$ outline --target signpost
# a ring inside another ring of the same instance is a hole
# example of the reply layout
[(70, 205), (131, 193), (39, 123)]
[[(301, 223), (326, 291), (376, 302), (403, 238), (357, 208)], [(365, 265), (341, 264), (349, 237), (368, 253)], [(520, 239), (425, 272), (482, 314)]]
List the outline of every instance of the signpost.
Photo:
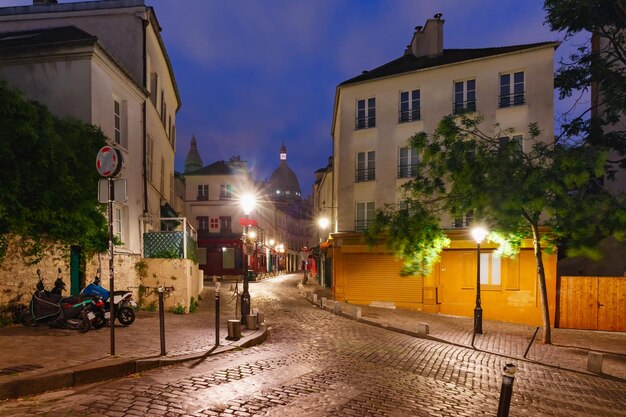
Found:
[(113, 260), (114, 254), (113, 231), (113, 203), (115, 199), (115, 184), (114, 177), (119, 174), (123, 165), (123, 155), (119, 150), (111, 146), (105, 146), (97, 153), (96, 163), (96, 167), (100, 175), (104, 177), (108, 180), (108, 196), (107, 200), (108, 206), (109, 248), (110, 255), (109, 264), (109, 274), (110, 280), (109, 287), (110, 295), (109, 299), (110, 305), (110, 352), (111, 356), (115, 355), (115, 341), (114, 326), (115, 322), (114, 291), (114, 264)]

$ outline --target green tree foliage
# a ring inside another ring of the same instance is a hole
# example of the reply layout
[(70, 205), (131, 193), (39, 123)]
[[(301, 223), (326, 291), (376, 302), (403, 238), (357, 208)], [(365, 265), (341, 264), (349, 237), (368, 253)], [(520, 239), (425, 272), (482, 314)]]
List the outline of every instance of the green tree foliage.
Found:
[(626, 216), (618, 201), (600, 187), (590, 188), (591, 180), (602, 173), (606, 153), (602, 148), (582, 146), (578, 147), (565, 147), (543, 142), (538, 139), (540, 132), (536, 125), (529, 126), (530, 137), (526, 139), (524, 152), (519, 143), (508, 139), (512, 132), (504, 129), (491, 137), (480, 130), (482, 119), (476, 115), (446, 116), (431, 136), (421, 132), (410, 139), (411, 146), (417, 148), (422, 163), (417, 167), (415, 178), (405, 184), (404, 191), (410, 209), (404, 213), (391, 211), (387, 208), (379, 211), (370, 232), (373, 237), (388, 235), (389, 245), (403, 257), (407, 271), (435, 260), (434, 254), (443, 249), (442, 234), (436, 221), (445, 213), (452, 213), (456, 218), (473, 211), (476, 221), (484, 224), (500, 238), (518, 247), (522, 238), (533, 238), (534, 249), (542, 303), (544, 330), (544, 342), (551, 343), (550, 321), (542, 253), (552, 248), (560, 234), (572, 236), (571, 247), (591, 251), (598, 236), (623, 232), (626, 222)]
[[(626, 112), (626, 3), (622, 0), (545, 0), (544, 7), (547, 13), (547, 22), (553, 30), (566, 32), (566, 40), (577, 34), (595, 34), (594, 43), (590, 39), (565, 61), (562, 62), (555, 76), (555, 87), (559, 90), (560, 98), (575, 97), (582, 92), (588, 92), (594, 83), (599, 93), (582, 111), (578, 105), (576, 113), (569, 114), (562, 126), (562, 138), (581, 138), (592, 145), (609, 147), (618, 151), (621, 157), (614, 162), (626, 168), (626, 131), (613, 128), (605, 129), (617, 122)], [(613, 172), (607, 172), (610, 177)]]
[(37, 262), (49, 244), (78, 245), (87, 253), (106, 251), (108, 239), (107, 227), (103, 209), (96, 199), (98, 176), (95, 166), (95, 157), (98, 151), (105, 143), (105, 136), (98, 128), (73, 119), (60, 119), (54, 116), (40, 103), (25, 100), (20, 93), (0, 82), (0, 196), (0, 239), (2, 243), (1, 259), (5, 254), (8, 237), (15, 236), (20, 239), (20, 247), (27, 262)]

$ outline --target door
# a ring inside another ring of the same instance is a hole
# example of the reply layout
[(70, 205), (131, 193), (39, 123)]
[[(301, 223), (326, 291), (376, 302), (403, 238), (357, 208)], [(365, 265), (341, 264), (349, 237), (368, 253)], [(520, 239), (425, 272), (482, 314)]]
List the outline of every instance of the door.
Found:
[(598, 277), (598, 284), (597, 315), (597, 329), (608, 331), (626, 331), (626, 278), (610, 277)]
[(80, 247), (76, 246), (71, 246), (70, 251), (70, 294), (74, 296), (79, 294), (80, 290), (80, 256), (81, 252)]

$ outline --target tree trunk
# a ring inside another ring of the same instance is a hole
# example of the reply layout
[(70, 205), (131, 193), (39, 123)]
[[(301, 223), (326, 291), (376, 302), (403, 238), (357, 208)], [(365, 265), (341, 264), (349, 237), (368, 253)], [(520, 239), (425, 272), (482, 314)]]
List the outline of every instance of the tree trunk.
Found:
[(534, 242), (533, 241), (537, 270), (537, 274), (539, 281), (542, 311), (543, 325), (543, 342), (546, 344), (551, 344), (551, 335), (550, 314), (548, 301), (547, 290), (544, 266), (542, 256), (542, 250), (540, 240), (539, 226), (535, 223), (531, 224)]

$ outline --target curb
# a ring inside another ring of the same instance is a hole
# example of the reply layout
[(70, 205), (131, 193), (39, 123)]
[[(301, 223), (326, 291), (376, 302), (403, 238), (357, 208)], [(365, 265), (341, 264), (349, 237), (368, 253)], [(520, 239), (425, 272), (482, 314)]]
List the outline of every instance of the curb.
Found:
[(267, 339), (268, 328), (266, 324), (261, 324), (258, 329), (236, 343), (224, 346), (220, 346), (216, 349), (206, 352), (180, 355), (169, 357), (155, 357), (128, 359), (108, 358), (98, 362), (80, 365), (71, 370), (59, 371), (53, 371), (47, 374), (21, 378), (0, 383), (0, 400), (13, 399), (71, 387), (123, 377), (161, 367), (178, 364), (188, 361), (201, 359), (241, 348), (248, 348), (262, 343)]

